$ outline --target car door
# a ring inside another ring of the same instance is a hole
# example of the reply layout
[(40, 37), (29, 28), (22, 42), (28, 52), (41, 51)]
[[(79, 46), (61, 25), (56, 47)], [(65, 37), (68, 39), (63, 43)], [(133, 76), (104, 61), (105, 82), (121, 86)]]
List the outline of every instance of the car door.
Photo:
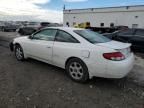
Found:
[(114, 40), (125, 42), (129, 42), (129, 39), (130, 41), (133, 36), (135, 31), (134, 29), (126, 29), (128, 30), (123, 30), (118, 33), (117, 34), (114, 38)]
[(54, 64), (60, 67), (65, 68), (65, 63), (66, 59), (70, 57), (71, 55), (75, 56), (79, 55), (77, 54), (80, 53), (81, 46), (79, 41), (75, 38), (69, 33), (65, 31), (61, 30), (57, 30), (59, 31), (57, 32), (54, 44), (53, 51), (53, 60)]
[(52, 62), (52, 58), (53, 48), (54, 41), (57, 30), (51, 29), (46, 29), (42, 30), (36, 33), (31, 37), (33, 38), (28, 39), (25, 43), (24, 45), (26, 53), (30, 56), (33, 57), (43, 60), (45, 60), (51, 62)]
[(136, 49), (140, 49), (138, 50), (144, 49), (144, 30), (142, 29), (137, 29), (134, 36), (131, 41), (133, 45), (133, 47)]

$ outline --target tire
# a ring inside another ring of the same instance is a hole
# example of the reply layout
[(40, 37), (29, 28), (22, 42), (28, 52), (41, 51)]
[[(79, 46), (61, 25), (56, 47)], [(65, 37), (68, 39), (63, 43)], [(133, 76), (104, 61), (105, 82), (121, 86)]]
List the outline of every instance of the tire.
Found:
[(83, 61), (77, 58), (72, 58), (74, 59), (70, 59), (66, 65), (66, 70), (68, 74), (71, 79), (77, 82), (83, 83), (87, 82), (87, 81), (89, 78), (88, 68), (87, 67)]
[(23, 61), (24, 59), (24, 55), (22, 47), (19, 45), (15, 45), (15, 55), (17, 60), (19, 61)]

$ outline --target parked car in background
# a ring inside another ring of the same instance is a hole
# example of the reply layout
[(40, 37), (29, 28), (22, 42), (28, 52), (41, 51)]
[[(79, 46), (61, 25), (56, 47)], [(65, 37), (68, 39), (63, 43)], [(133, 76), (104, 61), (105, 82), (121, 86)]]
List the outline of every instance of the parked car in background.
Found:
[(2, 31), (4, 26), (6, 25), (4, 23), (0, 23), (0, 31)]
[(1, 29), (3, 32), (11, 32), (9, 31), (14, 32), (20, 27), (17, 25), (13, 25), (9, 24), (9, 25), (2, 26)]
[(47, 22), (41, 22), (38, 29), (43, 29), (41, 28), (49, 27), (47, 26), (51, 23)]
[(21, 61), (27, 58), (33, 58), (47, 63), (52, 64), (65, 69), (70, 77), (72, 79), (78, 82), (85, 82), (90, 78), (94, 77), (95, 76), (109, 78), (121, 78), (125, 76), (129, 73), (133, 66), (134, 60), (134, 56), (130, 49), (131, 44), (114, 41), (111, 40), (95, 32), (89, 30), (77, 28), (52, 27), (48, 28), (42, 29), (41, 30), (29, 36), (16, 38), (13, 41), (10, 45), (11, 50), (15, 52), (15, 57), (16, 55), (17, 60)]
[(102, 35), (110, 39), (114, 39), (112, 38), (120, 31), (116, 31), (112, 33), (103, 33)]
[(105, 36), (114, 40), (121, 41), (122, 42), (131, 43), (132, 45), (132, 49), (136, 51), (142, 51), (143, 53), (144, 49), (144, 29), (127, 29), (125, 30), (124, 30), (116, 32), (109, 34), (104, 34)]
[(57, 27), (62, 26), (60, 24), (56, 23), (43, 22), (41, 22), (40, 25), (39, 29), (38, 27), (39, 30), (46, 27)]
[(2, 31), (3, 26), (1, 24), (0, 27), (0, 31)]
[(46, 27), (56, 27), (60, 24), (55, 23), (45, 22), (30, 22), (24, 27), (29, 27), (39, 30)]
[(43, 22), (37, 23), (39, 22), (31, 22), (29, 23), (28, 24), (24, 26), (19, 28), (18, 31), (19, 34), (22, 35), (30, 35), (38, 30), (42, 29), (46, 27), (57, 27), (61, 25), (56, 23)]
[(124, 30), (130, 28), (127, 26), (120, 25), (118, 26), (114, 26), (114, 28), (116, 28), (118, 30)]
[(21, 27), (16, 31), (21, 35), (30, 35), (37, 31), (37, 29), (32, 27)]

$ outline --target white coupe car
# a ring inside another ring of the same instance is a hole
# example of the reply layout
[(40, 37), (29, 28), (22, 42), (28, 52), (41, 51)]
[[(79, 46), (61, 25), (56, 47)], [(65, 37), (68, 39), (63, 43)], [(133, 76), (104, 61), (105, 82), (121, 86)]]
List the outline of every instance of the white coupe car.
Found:
[(78, 82), (86, 82), (86, 81), (94, 76), (108, 78), (121, 78), (126, 76), (131, 70), (133, 66), (134, 60), (134, 56), (130, 49), (131, 44), (114, 41), (111, 40), (95, 32), (89, 30), (77, 28), (56, 27), (52, 27), (50, 28), (46, 28), (39, 31), (30, 36), (22, 37), (15, 38), (13, 41), (10, 45), (11, 50), (13, 50), (17, 59), (17, 60), (21, 61), (27, 58), (33, 58), (53, 65), (66, 69), (67, 72), (70, 77), (74, 80)]

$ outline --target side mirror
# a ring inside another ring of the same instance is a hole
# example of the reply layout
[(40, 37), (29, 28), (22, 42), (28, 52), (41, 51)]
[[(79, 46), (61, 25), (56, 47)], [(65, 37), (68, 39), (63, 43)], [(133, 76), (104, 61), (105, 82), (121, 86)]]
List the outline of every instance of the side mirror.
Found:
[(28, 36), (29, 39), (32, 39), (33, 37), (33, 35)]

